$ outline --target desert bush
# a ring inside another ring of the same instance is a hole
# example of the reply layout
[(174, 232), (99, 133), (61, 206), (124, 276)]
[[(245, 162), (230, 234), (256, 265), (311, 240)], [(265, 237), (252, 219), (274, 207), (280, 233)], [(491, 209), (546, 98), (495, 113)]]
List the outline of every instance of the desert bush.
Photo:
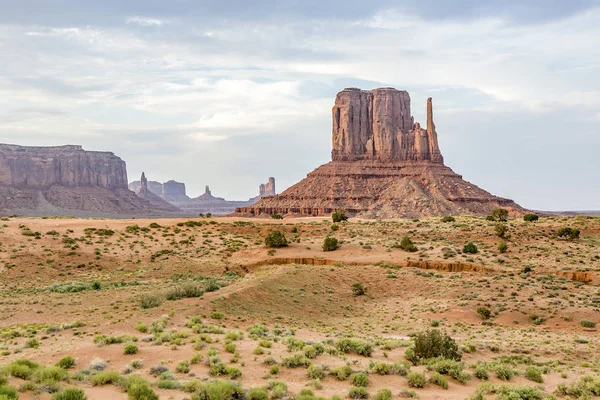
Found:
[(563, 384), (559, 384), (557, 388), (557, 393), (564, 396), (571, 396), (575, 397), (579, 399), (590, 399), (594, 396), (600, 396), (600, 378), (596, 377), (588, 376), (583, 376), (576, 382), (569, 385)]
[(466, 243), (463, 248), (463, 253), (471, 254), (475, 254), (478, 253), (478, 249), (476, 245), (474, 243), (470, 242)]
[(418, 251), (418, 249), (414, 244), (411, 239), (407, 236), (404, 236), (401, 240), (399, 247), (403, 250), (406, 251), (410, 252), (414, 252)]
[(485, 320), (489, 319), (491, 316), (491, 310), (485, 307), (480, 307), (477, 309), (477, 313)]
[(351, 373), (350, 380), (351, 384), (355, 386), (362, 387), (367, 387), (369, 384), (369, 378), (367, 374), (361, 372), (357, 372), (352, 374)]
[(189, 362), (185, 360), (183, 361), (181, 361), (176, 367), (176, 372), (180, 373), (184, 373), (186, 374), (190, 372), (190, 369)]
[(194, 400), (241, 400), (245, 399), (245, 394), (240, 384), (234, 382), (222, 381), (215, 381), (213, 382), (208, 382), (200, 385), (196, 392), (192, 394), (191, 399)]
[(483, 380), (488, 380), (489, 376), (487, 368), (483, 364), (479, 364), (475, 367), (474, 374), (478, 379)]
[(8, 364), (2, 368), (1, 372), (6, 375), (11, 376), (25, 380), (30, 380), (35, 370), (39, 368), (39, 364), (30, 361), (25, 359), (19, 359)]
[(526, 369), (525, 373), (525, 377), (529, 380), (539, 383), (543, 383), (543, 379), (541, 371), (537, 368), (533, 366), (528, 366)]
[(508, 210), (501, 208), (497, 208), (493, 210), (491, 216), (497, 221), (507, 221), (508, 217)]
[(162, 295), (158, 293), (153, 293), (151, 294), (145, 294), (140, 296), (139, 299), (139, 303), (141, 308), (144, 309), (148, 309), (158, 307), (163, 303), (164, 299)]
[(333, 213), (332, 214), (332, 221), (335, 223), (343, 222), (348, 220), (348, 216), (346, 214), (345, 210), (338, 210)]
[(335, 346), (340, 352), (345, 353), (349, 353), (353, 352), (359, 355), (369, 357), (372, 355), (373, 347), (370, 343), (348, 338), (343, 338), (335, 342)]
[(59, 368), (67, 369), (74, 368), (76, 363), (75, 359), (70, 356), (66, 356), (57, 362), (56, 366), (61, 367)]
[(4, 386), (0, 386), (0, 399), (3, 400), (18, 400), (19, 396), (16, 389), (14, 387), (6, 385), (2, 385)]
[(442, 217), (441, 221), (445, 223), (455, 222), (455, 218), (452, 216), (445, 216), (443, 217)]
[(597, 323), (587, 320), (582, 320), (580, 323), (582, 327), (587, 328), (595, 328), (596, 324)]
[(138, 346), (133, 343), (129, 343), (125, 345), (124, 350), (124, 354), (127, 355), (137, 354), (138, 352)]
[(56, 383), (66, 379), (67, 375), (68, 375), (66, 370), (62, 368), (55, 366), (50, 366), (46, 367), (40, 367), (35, 370), (33, 374), (33, 378), (35, 382), (40, 383), (50, 383), (48, 382)]
[(533, 222), (539, 220), (539, 216), (536, 214), (532, 213), (528, 213), (523, 216), (524, 221), (529, 222)]
[(426, 384), (426, 379), (424, 373), (416, 372), (410, 372), (408, 375), (408, 384), (410, 387), (419, 388), (423, 388)]
[(339, 247), (337, 238), (332, 237), (326, 237), (324, 240), (322, 247), (323, 251), (333, 251), (337, 249)]
[(283, 358), (281, 363), (286, 367), (291, 368), (303, 367), (307, 367), (311, 365), (311, 361), (307, 357), (300, 353), (298, 353), (287, 357)]
[(580, 230), (569, 227), (564, 227), (559, 229), (556, 233), (557, 237), (569, 240), (574, 240), (579, 238), (580, 234)]
[(448, 382), (441, 374), (437, 372), (433, 372), (430, 377), (429, 381), (431, 383), (441, 387), (444, 389), (448, 389)]
[(368, 390), (363, 387), (352, 387), (349, 392), (349, 393), (348, 397), (352, 399), (367, 399), (369, 396)]
[(507, 365), (500, 364), (495, 366), (494, 371), (499, 379), (507, 381), (511, 380), (516, 374), (516, 371)]
[(445, 359), (460, 361), (461, 359), (461, 355), (458, 350), (458, 346), (455, 340), (446, 334), (442, 334), (439, 330), (434, 329), (418, 333), (415, 338), (415, 344), (412, 349), (411, 362), (416, 365), (419, 361), (431, 358), (442, 357), (447, 358)]
[(367, 290), (362, 283), (358, 282), (353, 284), (352, 283), (351, 289), (352, 287), (352, 293), (354, 297), (365, 295)]
[(269, 394), (266, 388), (262, 387), (256, 387), (249, 390), (246, 396), (247, 400), (269, 400)]
[(502, 223), (499, 223), (495, 225), (495, 232), (497, 236), (501, 238), (505, 238), (508, 231), (508, 228), (506, 224)]
[(131, 234), (135, 234), (139, 232), (140, 228), (137, 224), (133, 224), (126, 227), (125, 230), (126, 232)]
[(500, 253), (505, 253), (508, 249), (508, 245), (506, 241), (504, 240), (500, 240), (500, 241), (498, 244), (497, 248)]
[(385, 389), (379, 389), (376, 394), (374, 398), (374, 400), (391, 400), (392, 396), (391, 390), (383, 388)]
[(320, 379), (324, 378), (325, 374), (323, 368), (323, 367), (315, 365), (310, 365), (307, 370), (307, 374), (310, 379)]
[(90, 382), (92, 386), (96, 386), (121, 383), (123, 379), (120, 374), (116, 371), (102, 371), (90, 376)]
[(187, 283), (182, 285), (172, 288), (166, 292), (165, 296), (167, 300), (178, 300), (184, 298), (196, 298), (204, 296), (205, 289), (204, 285), (200, 283)]
[(529, 400), (541, 400), (548, 399), (548, 397), (538, 389), (534, 387), (518, 386), (501, 386), (498, 391), (498, 400), (512, 400), (516, 399)]
[(265, 246), (269, 248), (280, 248), (288, 246), (288, 242), (284, 234), (279, 231), (271, 231), (265, 238)]
[(149, 387), (147, 383), (143, 383), (135, 383), (130, 386), (127, 391), (129, 400), (159, 400), (158, 395)]
[(343, 381), (347, 379), (353, 372), (350, 366), (346, 365), (343, 366), (338, 368), (336, 368), (331, 370), (331, 374), (338, 380)]
[(279, 214), (271, 214), (271, 218), (276, 219), (283, 219), (283, 216)]
[(139, 332), (144, 333), (148, 332), (148, 328), (147, 325), (141, 322), (139, 322), (135, 325), (135, 329)]
[(52, 400), (86, 400), (87, 397), (82, 389), (76, 388), (66, 388), (53, 395)]

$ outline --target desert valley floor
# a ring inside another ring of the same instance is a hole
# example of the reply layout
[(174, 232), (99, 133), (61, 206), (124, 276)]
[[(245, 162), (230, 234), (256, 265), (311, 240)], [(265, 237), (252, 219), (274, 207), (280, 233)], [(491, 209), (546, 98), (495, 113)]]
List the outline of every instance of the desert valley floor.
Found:
[[(440, 218), (385, 221), (355, 220), (333, 224), (330, 218), (270, 219), (218, 218), (130, 220), (4, 217), (0, 223), (0, 399), (12, 399), (14, 387), (20, 399), (48, 399), (68, 386), (82, 389), (89, 399), (153, 398), (133, 395), (135, 383), (155, 392), (161, 399), (215, 399), (224, 392), (230, 398), (256, 400), (280, 398), (312, 399), (316, 397), (455, 399), (499, 399), (592, 398), (600, 395), (600, 336), (595, 325), (600, 322), (600, 217), (547, 217), (531, 223), (514, 217), (502, 224), (509, 230), (500, 233), (497, 222), (467, 216), (445, 221)], [(409, 359), (416, 335), (430, 329), (455, 338), (462, 360), (437, 359), (412, 363)], [(265, 248), (264, 236), (278, 229), (289, 241), (287, 248)], [(581, 230), (580, 238), (564, 239), (555, 233), (565, 227)], [(322, 251), (325, 237), (336, 237), (341, 246), (334, 251)], [(416, 247), (406, 252), (400, 242), (408, 236)], [(472, 241), (478, 252), (464, 253), (464, 245)]]

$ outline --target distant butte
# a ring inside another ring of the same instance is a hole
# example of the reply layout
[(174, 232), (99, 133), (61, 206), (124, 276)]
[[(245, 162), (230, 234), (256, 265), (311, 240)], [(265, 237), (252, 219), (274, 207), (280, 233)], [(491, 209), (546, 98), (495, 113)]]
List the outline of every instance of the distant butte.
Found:
[(388, 218), (467, 214), (487, 214), (497, 207), (507, 208), (512, 214), (522, 214), (525, 210), (511, 200), (498, 197), (468, 182), (445, 165), (438, 143), (438, 135), (433, 119), (433, 106), (431, 97), (427, 101), (427, 121), (424, 129), (411, 115), (411, 100), (408, 92), (389, 88), (381, 88), (369, 91), (351, 88), (338, 93), (332, 111), (332, 161), (319, 167), (298, 183), (278, 195), (264, 197), (253, 206), (236, 208), (236, 213), (247, 215), (276, 214), (288, 214), (318, 216), (342, 209), (354, 215), (370, 218)]

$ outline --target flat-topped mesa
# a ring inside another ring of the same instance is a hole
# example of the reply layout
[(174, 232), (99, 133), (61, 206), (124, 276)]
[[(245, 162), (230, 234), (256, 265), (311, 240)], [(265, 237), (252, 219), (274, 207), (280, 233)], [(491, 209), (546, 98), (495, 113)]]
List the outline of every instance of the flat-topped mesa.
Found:
[(427, 161), (443, 164), (443, 158), (439, 149), (433, 118), (431, 98), (427, 101), (427, 130), (422, 129), (419, 123), (415, 123), (411, 111), (409, 92), (388, 88), (382, 88), (371, 90), (364, 90), (349, 88), (338, 93), (332, 111), (332, 161), (374, 160), (387, 161)]
[(126, 164), (122, 159), (109, 152), (85, 151), (80, 145), (73, 145), (46, 147), (30, 147), (7, 144), (0, 144), (0, 184), (18, 188), (44, 188), (56, 185), (71, 187), (97, 187), (111, 189), (127, 189), (128, 185), (127, 181)]

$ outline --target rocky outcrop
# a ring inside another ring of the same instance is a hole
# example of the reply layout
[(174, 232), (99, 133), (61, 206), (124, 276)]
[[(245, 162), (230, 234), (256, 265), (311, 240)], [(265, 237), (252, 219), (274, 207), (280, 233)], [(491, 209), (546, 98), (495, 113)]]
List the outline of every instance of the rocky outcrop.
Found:
[(248, 215), (275, 214), (324, 215), (340, 209), (347, 210), (350, 214), (370, 218), (389, 218), (463, 214), (489, 214), (494, 208), (505, 207), (513, 214), (519, 214), (525, 211), (511, 200), (498, 197), (466, 181), (444, 164), (433, 119), (433, 105), (430, 97), (427, 101), (427, 117), (426, 130), (411, 116), (409, 93), (385, 87), (370, 91), (355, 89), (345, 89), (337, 95), (332, 112), (333, 125), (332, 140), (332, 161), (311, 172), (306, 178), (278, 195), (264, 197), (253, 206), (236, 208), (237, 213)]
[(190, 200), (186, 193), (186, 188), (185, 183), (177, 182), (173, 180), (170, 180), (162, 184), (162, 198), (170, 202), (185, 201)]
[(150, 202), (141, 199), (128, 189), (127, 180), (126, 165), (124, 161), (110, 152), (85, 151), (81, 146), (72, 145), (49, 147), (30, 147), (6, 144), (0, 144), (0, 211), (4, 213), (13, 213), (38, 216), (49, 215), (99, 216), (120, 214), (133, 215), (157, 215), (162, 210), (156, 210)]
[(0, 144), (0, 184), (18, 188), (45, 188), (55, 185), (70, 187), (97, 187), (111, 189), (127, 189), (127, 175), (125, 162), (110, 152), (104, 152), (84, 151), (81, 146), (73, 145), (50, 147), (29, 147), (6, 144)]
[(139, 188), (136, 192), (137, 196), (150, 202), (154, 208), (158, 210), (162, 210), (170, 212), (182, 212), (182, 210), (168, 202), (161, 197), (150, 190), (148, 181), (143, 171), (140, 180)]
[(274, 177), (270, 177), (267, 184), (260, 184), (259, 189), (259, 197), (275, 195), (276, 194), (275, 183), (275, 179)]
[(408, 92), (389, 88), (384, 88), (367, 91), (353, 88), (344, 90), (337, 95), (332, 112), (333, 127), (332, 144), (332, 161), (372, 160), (391, 161), (420, 161), (425, 160), (437, 163), (444, 163), (437, 142), (437, 135), (433, 121), (431, 99), (428, 100), (427, 115), (427, 130), (422, 129), (419, 124), (415, 124), (411, 112), (411, 102)]

